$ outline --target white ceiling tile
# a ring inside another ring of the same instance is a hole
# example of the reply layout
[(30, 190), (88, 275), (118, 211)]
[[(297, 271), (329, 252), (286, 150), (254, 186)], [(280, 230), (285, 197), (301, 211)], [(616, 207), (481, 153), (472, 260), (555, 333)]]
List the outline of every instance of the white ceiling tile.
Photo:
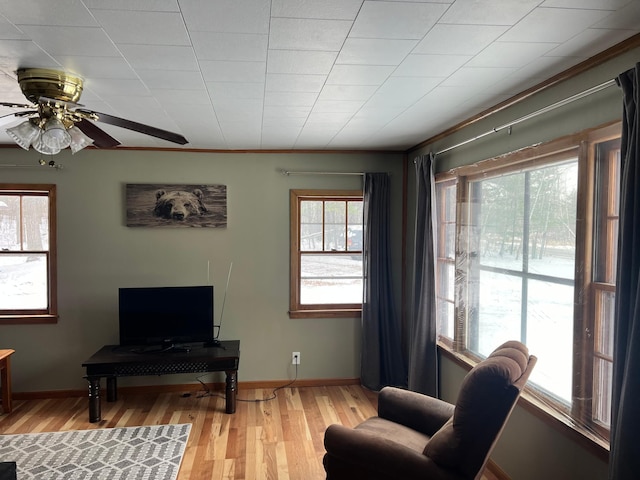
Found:
[(250, 123), (255, 122), (257, 118), (262, 119), (262, 114), (263, 104), (262, 100), (246, 99), (223, 100), (214, 103), (214, 108), (217, 116), (221, 124), (232, 122), (239, 122), (246, 121)]
[(82, 56), (56, 56), (55, 58), (60, 64), (64, 71), (78, 75), (82, 77), (86, 80), (92, 78), (110, 78), (133, 79), (138, 78), (127, 61), (122, 57), (104, 57)]
[(313, 112), (337, 112), (354, 114), (365, 104), (365, 100), (356, 101), (334, 100), (323, 100), (319, 97), (313, 108)]
[(437, 3), (399, 3), (376, 1), (365, 1), (349, 35), (353, 37), (399, 39), (421, 39), (438, 20), (447, 9), (449, 5)]
[(371, 97), (379, 87), (375, 85), (325, 85), (319, 97), (319, 100), (327, 101), (334, 100), (350, 102), (353, 101), (364, 101)]
[(265, 92), (265, 106), (280, 106), (303, 107), (312, 107), (316, 100), (318, 95), (319, 94), (310, 92)]
[(504, 42), (495, 42), (480, 53), (466, 64), (470, 67), (514, 67), (518, 68), (523, 66), (553, 49), (557, 44), (550, 43)]
[(0, 66), (8, 71), (13, 72), (19, 68), (24, 67), (32, 67), (55, 68), (60, 65), (36, 44), (29, 40), (5, 40), (0, 43)]
[(95, 94), (106, 100), (110, 97), (127, 95), (128, 96), (149, 96), (150, 93), (147, 87), (138, 79), (112, 79), (94, 78), (96, 79), (91, 79), (86, 82), (86, 88), (90, 89)]
[(266, 81), (266, 91), (285, 92), (320, 92), (326, 80), (326, 75), (272, 74), (267, 74)]
[(340, 51), (353, 22), (340, 20), (295, 19), (284, 18), (273, 18), (270, 26), (269, 49), (336, 51)]
[(232, 82), (208, 82), (207, 87), (214, 102), (219, 101), (225, 98), (252, 99), (258, 99), (262, 100), (264, 97), (264, 83)]
[(636, 32), (640, 31), (640, 2), (637, 0), (633, 0), (622, 8), (612, 13), (593, 26), (596, 28), (619, 29), (625, 29), (632, 30)]
[(547, 52), (546, 56), (577, 57), (586, 59), (599, 53), (602, 51), (619, 43), (631, 36), (635, 32), (627, 30), (611, 30), (591, 28), (583, 31), (570, 39), (566, 42)]
[(110, 0), (106, 2), (103, 0), (83, 0), (83, 3), (90, 9), (132, 10), (139, 11), (154, 11), (175, 12), (179, 12), (180, 8), (177, 0)]
[(61, 26), (97, 26), (96, 21), (81, 0), (58, 0), (54, 2), (45, 2), (41, 0), (22, 0), (18, 1), (6, 0), (0, 0), (0, 12), (12, 23), (18, 25), (48, 25), (52, 26), (56, 25)]
[(606, 10), (616, 10), (630, 3), (635, 0), (545, 0), (539, 7), (551, 7), (574, 8)]
[(405, 59), (394, 72), (392, 76), (414, 76), (437, 77), (443, 78), (448, 76), (467, 63), (473, 57), (465, 55), (432, 55), (412, 54)]
[(351, 20), (355, 19), (364, 0), (324, 0), (321, 2), (314, 0), (272, 0), (271, 13), (271, 17), (305, 18), (326, 19)]
[(417, 44), (417, 40), (407, 40), (356, 38), (347, 38), (347, 39), (337, 59), (336, 64), (345, 64), (384, 65), (398, 65), (409, 53)]
[(307, 117), (280, 117), (264, 116), (263, 114), (263, 126), (267, 127), (284, 128), (288, 128), (292, 127), (301, 128), (305, 124)]
[(393, 71), (395, 67), (389, 66), (377, 66), (355, 65), (336, 65), (332, 70), (327, 80), (327, 85), (379, 85), (383, 83)]
[(218, 81), (229, 82), (237, 81), (241, 82), (258, 83), (264, 82), (265, 76), (266, 62), (217, 61), (201, 61), (200, 65), (205, 82), (214, 82)]
[(442, 24), (471, 24), (494, 25), (513, 25), (538, 6), (540, 0), (520, 0), (516, 1), (510, 0), (456, 0), (438, 22)]
[(434, 88), (443, 80), (443, 79), (427, 77), (392, 77), (387, 80), (373, 96), (368, 100), (367, 105), (372, 106), (407, 107), (415, 102)]
[(197, 71), (186, 71), (168, 70), (164, 71), (160, 70), (138, 69), (136, 71), (141, 79), (149, 89), (164, 89), (187, 90), (196, 90), (204, 88), (205, 86), (201, 73)]
[(11, 23), (4, 17), (0, 16), (0, 40), (27, 40), (30, 38), (24, 34), (20, 29)]
[(186, 70), (197, 71), (199, 68), (193, 49), (189, 46), (170, 46), (148, 45), (133, 45), (123, 44), (118, 47), (131, 66), (135, 69), (180, 70)]
[(180, 0), (180, 7), (187, 27), (192, 31), (268, 34), (269, 28), (270, 0)]
[(549, 8), (538, 8), (504, 34), (499, 41), (524, 42), (542, 42), (561, 43), (568, 40), (580, 32), (608, 16), (608, 11)]
[(442, 54), (459, 55), (473, 55), (478, 53), (488, 45), (495, 40), (507, 30), (508, 26), (488, 25), (468, 25), (436, 24), (420, 42), (413, 52), (414, 53), (444, 55)]
[(263, 34), (224, 33), (220, 32), (209, 32), (195, 31), (191, 33), (191, 40), (198, 59), (203, 60), (224, 60), (247, 61), (265, 61), (267, 57), (267, 52), (268, 36)]
[(299, 118), (306, 119), (310, 113), (313, 102), (308, 106), (298, 106), (276, 105), (265, 105), (263, 114), (264, 118), (269, 118), (273, 119), (282, 118), (286, 119)]
[(341, 128), (352, 116), (352, 112), (336, 112), (316, 111), (314, 107), (308, 118), (307, 124), (311, 124), (315, 123), (319, 124), (321, 123), (327, 126), (337, 126)]
[(158, 89), (150, 89), (151, 93), (156, 97), (162, 100), (160, 102), (165, 108), (174, 110), (181, 109), (188, 115), (191, 110), (195, 107), (206, 105), (207, 108), (212, 108), (209, 103), (209, 95), (206, 89), (190, 90)]
[(189, 37), (180, 13), (118, 10), (94, 10), (93, 12), (100, 25), (115, 43), (166, 45), (191, 45)]
[(51, 55), (82, 56), (121, 56), (112, 41), (106, 34), (103, 29), (95, 27), (66, 27), (62, 29), (49, 26), (22, 26), (21, 28), (34, 42)]
[(459, 86), (468, 87), (472, 90), (478, 91), (504, 78), (517, 70), (514, 68), (498, 68), (476, 67), (462, 67), (446, 79), (442, 81), (441, 85), (446, 86)]
[(333, 66), (337, 56), (336, 52), (309, 51), (297, 50), (274, 50), (270, 49), (268, 53), (267, 68), (268, 73), (308, 74), (328, 74)]
[(301, 130), (301, 127), (291, 127), (285, 128), (274, 126), (263, 126), (262, 130), (261, 145), (262, 149), (292, 149)]

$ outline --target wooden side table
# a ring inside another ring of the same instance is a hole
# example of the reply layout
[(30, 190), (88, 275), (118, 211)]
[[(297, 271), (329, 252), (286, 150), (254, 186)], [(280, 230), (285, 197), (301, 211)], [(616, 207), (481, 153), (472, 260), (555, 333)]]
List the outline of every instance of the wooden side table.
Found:
[(2, 389), (2, 405), (3, 413), (9, 413), (12, 411), (11, 398), (11, 356), (15, 351), (11, 349), (0, 349), (0, 385)]

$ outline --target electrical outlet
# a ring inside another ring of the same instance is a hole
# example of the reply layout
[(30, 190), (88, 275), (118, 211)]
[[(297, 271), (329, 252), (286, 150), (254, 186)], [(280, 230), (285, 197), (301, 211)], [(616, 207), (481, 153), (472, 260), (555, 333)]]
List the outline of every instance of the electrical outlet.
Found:
[(292, 352), (292, 365), (298, 365), (301, 363), (300, 360), (300, 352)]

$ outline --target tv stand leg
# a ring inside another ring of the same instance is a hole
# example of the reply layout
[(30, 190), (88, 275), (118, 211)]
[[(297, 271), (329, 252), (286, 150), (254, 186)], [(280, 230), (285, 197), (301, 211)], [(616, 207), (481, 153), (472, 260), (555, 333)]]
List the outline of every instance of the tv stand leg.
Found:
[(227, 414), (231, 414), (235, 413), (236, 409), (237, 378), (237, 369), (232, 371), (226, 371), (226, 408), (225, 410)]
[(89, 386), (89, 419), (90, 423), (95, 423), (101, 421), (101, 415), (100, 390), (100, 378), (88, 378)]
[(117, 401), (117, 377), (107, 377), (106, 383), (107, 389), (107, 401), (109, 402), (113, 402)]

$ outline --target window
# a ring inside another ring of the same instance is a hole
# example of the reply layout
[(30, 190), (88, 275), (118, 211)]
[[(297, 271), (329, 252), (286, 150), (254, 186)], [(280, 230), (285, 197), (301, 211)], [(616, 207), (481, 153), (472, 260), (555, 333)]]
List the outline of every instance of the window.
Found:
[(455, 259), (456, 211), (456, 188), (455, 179), (436, 183), (437, 226), (436, 231), (436, 275), (438, 282), (436, 298), (437, 310), (438, 330), (443, 338), (453, 341), (455, 324), (454, 319)]
[(529, 383), (536, 397), (588, 437), (602, 445), (607, 442), (610, 419), (617, 234), (620, 169), (619, 123), (608, 128), (582, 133), (582, 143), (568, 144), (565, 139), (547, 145), (536, 155), (519, 152), (469, 168), (461, 167), (452, 180), (450, 172), (436, 182), (437, 218), (436, 230), (438, 326), (441, 343), (474, 361), (484, 357), (502, 342), (512, 339), (522, 340), (539, 359)]
[(57, 316), (56, 293), (56, 239), (55, 216), (56, 206), (55, 185), (0, 185), (0, 323), (55, 323)]
[(613, 329), (617, 251), (620, 176), (620, 140), (616, 139), (596, 145), (595, 152), (595, 174), (594, 227), (593, 231), (594, 243), (593, 253), (592, 294), (593, 308), (589, 309), (592, 314), (593, 347), (592, 360), (589, 364), (592, 369), (590, 391), (591, 404), (586, 406), (586, 412), (591, 412), (588, 416), (597, 431), (607, 436), (610, 425), (613, 355)]
[(363, 296), (363, 204), (362, 191), (292, 190), (290, 198), (291, 232), (290, 316), (294, 318), (313, 317), (349, 317), (360, 316)]

